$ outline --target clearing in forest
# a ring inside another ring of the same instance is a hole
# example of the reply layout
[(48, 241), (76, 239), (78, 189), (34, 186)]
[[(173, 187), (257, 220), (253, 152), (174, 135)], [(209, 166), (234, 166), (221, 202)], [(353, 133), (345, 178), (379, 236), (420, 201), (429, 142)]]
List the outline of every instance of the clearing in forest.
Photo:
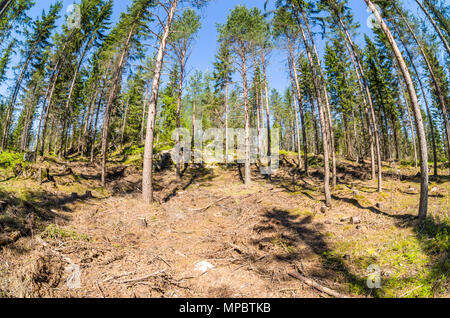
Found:
[[(311, 177), (297, 173), (295, 154), (283, 154), (280, 169), (270, 180), (260, 176), (258, 168), (254, 165), (251, 185), (244, 186), (237, 166), (188, 166), (184, 172), (181, 184), (176, 182), (175, 168), (160, 172), (155, 177), (156, 204), (150, 206), (142, 204), (140, 192), (142, 171), (125, 157), (109, 163), (108, 188), (102, 188), (98, 166), (76, 158), (63, 162), (49, 157), (43, 165), (49, 168), (50, 181), (44, 178), (41, 186), (36, 178), (13, 177), (10, 170), (2, 169), (0, 175), (0, 296), (5, 297), (331, 297), (329, 291), (352, 297), (448, 297), (450, 180), (446, 176), (432, 181), (429, 208), (430, 217), (422, 228), (417, 229), (417, 219), (419, 179), (415, 170), (407, 166), (384, 166), (385, 179), (383, 193), (376, 193), (376, 183), (369, 180), (369, 166), (339, 159), (338, 171), (339, 183), (332, 193), (333, 208), (324, 209), (319, 156), (312, 158)], [(371, 273), (380, 276), (381, 288), (368, 288), (368, 278)], [(201, 265), (214, 267), (201, 269)]]

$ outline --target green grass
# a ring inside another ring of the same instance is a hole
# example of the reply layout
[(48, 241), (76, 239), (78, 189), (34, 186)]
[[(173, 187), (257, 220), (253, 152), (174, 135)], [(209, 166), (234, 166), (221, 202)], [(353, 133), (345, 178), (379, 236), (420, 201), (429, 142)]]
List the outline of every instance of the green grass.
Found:
[(64, 240), (83, 241), (87, 242), (90, 241), (87, 235), (83, 234), (78, 234), (77, 232), (70, 230), (68, 230), (53, 224), (51, 224), (40, 234), (41, 238), (46, 239), (55, 240), (60, 239)]

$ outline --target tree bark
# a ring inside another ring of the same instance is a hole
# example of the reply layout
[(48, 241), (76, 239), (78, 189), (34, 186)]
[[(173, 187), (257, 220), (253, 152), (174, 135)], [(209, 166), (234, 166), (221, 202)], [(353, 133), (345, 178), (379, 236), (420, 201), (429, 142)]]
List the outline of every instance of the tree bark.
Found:
[(434, 71), (430, 63), (422, 45), (416, 36), (414, 32), (409, 24), (407, 20), (397, 7), (398, 13), (404, 22), (412, 36), (417, 44), (423, 58), (426, 64), (430, 74), (434, 87), (435, 87), (441, 109), (443, 115), (445, 131), (446, 135), (447, 143), (449, 170), (450, 172), (450, 126), (449, 117), (447, 111), (447, 107), (445, 103), (444, 96), (441, 89), (437, 79)]
[(111, 90), (105, 107), (105, 111), (103, 119), (102, 136), (101, 155), (102, 153), (102, 171), (101, 178), (102, 186), (105, 187), (106, 185), (106, 162), (108, 139), (109, 127), (112, 107), (117, 95), (117, 92), (121, 77), (123, 68), (129, 51), (129, 45), (135, 30), (135, 26), (132, 26), (129, 33), (126, 41), (123, 48), (122, 53), (119, 60), (114, 73), (112, 80)]
[(178, 4), (178, 0), (173, 0), (171, 8), (168, 14), (168, 16), (160, 44), (155, 64), (155, 70), (152, 85), (147, 126), (143, 165), (143, 182), (142, 191), (143, 201), (148, 204), (153, 203), (153, 189), (152, 185), (153, 165), (153, 150), (154, 130), (156, 115), (156, 107), (158, 96), (161, 73), (166, 48), (167, 40), (169, 35), (170, 29), (175, 13)]
[(438, 163), (437, 152), (435, 132), (433, 120), (428, 100), (425, 91), (422, 81), (410, 51), (396, 25), (394, 24), (395, 29), (399, 39), (401, 42), (408, 56), (411, 65), (416, 76), (416, 80), (418, 81), (422, 94), (426, 107), (427, 115), (429, 122), (431, 132), (431, 136), (433, 152), (434, 165), (433, 168), (434, 172), (434, 176), (437, 177), (438, 175)]
[[(370, 91), (369, 87), (361, 61), (359, 54), (356, 47), (345, 26), (339, 17), (339, 23), (349, 43), (356, 61), (364, 87), (366, 93), (366, 97), (370, 108), (370, 113), (372, 122), (373, 134), (374, 132), (376, 150), (378, 170), (378, 192), (382, 192), (382, 169), (381, 152), (379, 131), (376, 117), (373, 102)], [(368, 121), (369, 126), (370, 128), (370, 124)]]
[[(298, 78), (297, 70), (297, 66), (295, 60), (292, 45), (288, 37), (288, 42), (290, 57), (290, 67), (291, 79), (293, 85), (295, 83), (295, 87), (293, 86), (293, 89), (296, 93), (297, 99), (299, 106), (299, 110), (302, 129), (303, 143), (304, 161), (305, 172), (307, 176), (309, 174), (308, 167), (308, 147), (306, 133), (306, 129), (304, 113), (302, 98), (300, 86)], [(299, 154), (299, 168), (301, 165), (301, 161), (300, 135), (298, 135), (298, 139), (299, 146), (298, 150)], [(298, 117), (295, 111), (297, 123), (297, 130), (298, 128)]]
[(416, 2), (420, 7), (427, 17), (433, 26), (439, 37), (443, 43), (446, 49), (448, 55), (450, 56), (450, 47), (448, 42), (442, 33), (434, 20), (428, 11), (419, 0), (416, 0)]
[(421, 165), (421, 189), (419, 207), (419, 221), (424, 221), (427, 215), (428, 201), (428, 187), (429, 183), (428, 168), (428, 152), (425, 131), (421, 112), (413, 82), (407, 66), (398, 46), (391, 32), (375, 6), (370, 0), (364, 0), (373, 13), (379, 23), (381, 28), (385, 34), (391, 46), (404, 78), (408, 91), (412, 105), (416, 124), (416, 129), (418, 134), (419, 142)]
[(316, 96), (318, 104), (319, 116), (322, 134), (323, 147), (324, 163), (324, 184), (325, 202), (328, 207), (331, 207), (332, 203), (331, 202), (330, 181), (329, 144), (329, 132), (330, 132), (327, 118), (325, 114), (326, 110), (321, 97), (322, 94), (316, 72), (316, 68), (313, 59), (300, 19), (297, 14), (294, 4), (291, 2), (292, 8), (296, 16), (299, 28), (301, 32), (303, 40), (305, 45), (309, 63), (312, 71), (313, 84), (316, 92)]
[[(246, 54), (245, 48), (241, 44), (241, 52), (242, 70), (243, 90), (244, 106), (245, 128), (245, 172), (244, 181), (245, 185), (249, 185), (251, 182), (251, 175), (250, 154), (250, 125), (249, 121), (248, 98), (248, 90), (247, 75), (246, 58), (245, 54)], [(269, 173), (271, 167), (269, 165)], [(270, 149), (270, 144), (268, 146)]]

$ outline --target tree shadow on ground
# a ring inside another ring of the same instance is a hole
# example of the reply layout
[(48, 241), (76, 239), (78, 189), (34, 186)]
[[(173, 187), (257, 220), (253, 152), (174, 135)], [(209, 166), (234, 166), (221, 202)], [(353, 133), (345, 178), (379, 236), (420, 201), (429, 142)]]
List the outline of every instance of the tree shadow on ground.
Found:
[[(333, 251), (333, 250), (326, 241), (324, 235), (321, 231), (322, 228), (318, 224), (312, 225), (312, 216), (308, 216), (301, 218), (292, 215), (287, 211), (279, 209), (273, 209), (266, 212), (262, 221), (253, 228), (259, 235), (258, 239), (252, 240), (252, 244), (258, 248), (274, 241), (274, 237), (282, 241), (283, 246), (295, 246), (295, 253), (292, 249), (288, 249), (288, 253), (275, 254), (274, 256), (277, 260), (291, 265), (297, 263), (301, 264), (302, 260), (312, 254), (317, 256), (320, 261), (320, 266), (312, 269), (307, 273), (303, 273), (308, 276), (317, 281), (319, 279), (325, 282), (324, 285), (331, 285), (330, 282), (343, 281), (350, 284), (352, 290), (358, 290), (358, 293), (363, 293), (367, 294), (370, 290), (367, 286), (367, 278), (361, 277), (351, 272), (345, 263), (343, 258)], [(348, 293), (347, 289), (344, 293)]]
[[(371, 206), (366, 207), (360, 204), (358, 200), (351, 198), (340, 197), (333, 194), (333, 200), (344, 202), (354, 205), (357, 209), (367, 210), (372, 213), (384, 216), (394, 220), (394, 225), (398, 228), (412, 228), (415, 236), (419, 243), (422, 251), (429, 257), (431, 261), (428, 265), (431, 269), (430, 273), (427, 278), (433, 286), (433, 293), (443, 284), (447, 284), (447, 289), (449, 284), (450, 264), (450, 226), (447, 220), (440, 220), (429, 215), (423, 223), (418, 223), (418, 216), (411, 214), (393, 214), (386, 212), (379, 208)], [(419, 279), (419, 275), (415, 275), (401, 280), (406, 281), (413, 281)]]
[(66, 206), (74, 201), (87, 199), (83, 196), (59, 196), (43, 191), (32, 191), (26, 192), (18, 198), (14, 193), (0, 190), (0, 199), (1, 203), (0, 212), (0, 245), (7, 245), (14, 242), (21, 237), (25, 237), (29, 236), (33, 233), (35, 234), (45, 229), (48, 224), (53, 223), (56, 218), (64, 223), (70, 221), (70, 217), (57, 212), (55, 209), (59, 209), (69, 213), (72, 210)]

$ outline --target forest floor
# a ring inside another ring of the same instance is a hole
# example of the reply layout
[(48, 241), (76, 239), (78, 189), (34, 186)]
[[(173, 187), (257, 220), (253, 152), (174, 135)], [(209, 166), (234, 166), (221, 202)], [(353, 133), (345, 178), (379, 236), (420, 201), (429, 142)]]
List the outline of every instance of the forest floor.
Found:
[[(298, 274), (339, 293), (351, 297), (450, 297), (449, 244), (450, 180), (447, 176), (432, 180), (428, 221), (418, 230), (416, 218), (419, 200), (417, 170), (407, 166), (384, 166), (383, 193), (376, 193), (376, 182), (368, 180), (370, 164), (360, 165), (344, 160), (339, 161), (338, 172), (339, 182), (333, 193), (333, 207), (322, 213), (323, 199), (320, 169), (313, 166), (318, 159), (313, 157), (310, 177), (299, 174), (294, 163), (295, 155), (285, 154), (279, 172), (269, 180), (260, 176), (254, 166), (252, 186), (244, 187), (237, 167), (188, 167), (181, 182), (177, 184), (174, 169), (155, 174), (157, 203), (150, 206), (143, 204), (140, 198), (141, 172), (126, 156), (110, 162), (107, 189), (100, 188), (100, 166), (75, 158), (63, 161), (48, 157), (45, 163), (54, 179), (40, 184), (33, 178), (13, 177), (10, 169), (0, 169), (0, 297), (331, 297), (325, 293), (294, 277)], [(367, 282), (371, 264), (380, 269), (381, 288), (369, 289)], [(81, 271), (81, 288), (69, 288), (68, 280), (78, 266)], [(215, 267), (205, 272), (195, 267), (201, 260)], [(448, 170), (440, 170), (443, 176)]]

